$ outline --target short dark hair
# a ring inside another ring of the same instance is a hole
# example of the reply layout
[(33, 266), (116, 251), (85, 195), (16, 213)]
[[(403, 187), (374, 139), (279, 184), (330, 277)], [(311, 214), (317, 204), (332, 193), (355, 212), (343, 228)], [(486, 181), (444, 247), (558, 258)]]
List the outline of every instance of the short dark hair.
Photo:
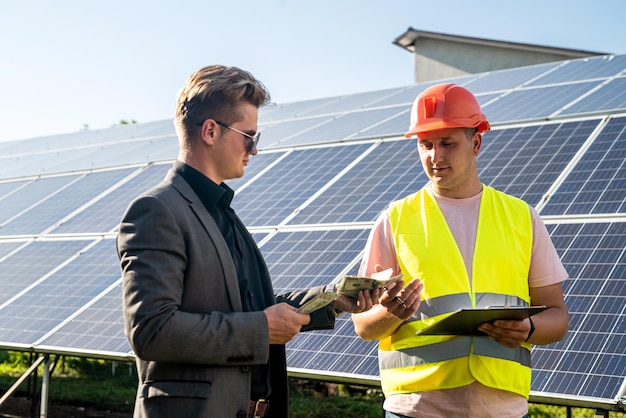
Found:
[(478, 132), (478, 128), (465, 128), (465, 135), (468, 140), (471, 141), (475, 133)]
[(248, 72), (238, 68), (219, 65), (213, 65), (202, 68), (191, 75), (178, 93), (175, 114), (175, 125), (179, 135), (189, 141), (194, 129), (199, 129), (197, 125), (209, 118), (222, 121), (227, 124), (231, 124), (241, 119), (242, 115), (238, 114), (238, 106), (244, 102), (250, 103), (258, 108), (268, 104), (271, 96), (265, 86)]

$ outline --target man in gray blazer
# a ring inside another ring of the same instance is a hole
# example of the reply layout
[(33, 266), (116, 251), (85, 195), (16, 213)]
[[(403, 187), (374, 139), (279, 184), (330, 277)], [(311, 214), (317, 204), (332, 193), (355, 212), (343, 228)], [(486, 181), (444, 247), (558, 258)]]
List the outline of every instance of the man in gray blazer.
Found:
[(263, 85), (250, 74), (235, 67), (208, 66), (191, 75), (178, 94), (175, 122), (179, 143), (179, 157), (162, 183), (139, 196), (131, 203), (121, 221), (117, 244), (123, 278), (123, 307), (126, 335), (136, 355), (139, 380), (134, 417), (207, 417), (228, 418), (265, 417), (288, 418), (288, 385), (284, 345), (302, 330), (333, 328), (335, 315), (340, 311), (361, 312), (370, 308), (378, 293), (361, 292), (356, 300), (342, 296), (329, 305), (308, 315), (298, 313), (296, 307), (323, 291), (324, 286), (275, 297), (265, 262), (253, 239), (230, 206), (234, 192), (222, 181), (243, 176), (249, 157), (256, 155), (258, 108), (269, 103), (269, 94)]

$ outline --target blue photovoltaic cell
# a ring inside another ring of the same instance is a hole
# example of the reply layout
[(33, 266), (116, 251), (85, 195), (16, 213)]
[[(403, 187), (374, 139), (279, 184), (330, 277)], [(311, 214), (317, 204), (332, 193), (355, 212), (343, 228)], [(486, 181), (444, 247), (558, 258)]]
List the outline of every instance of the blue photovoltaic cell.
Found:
[(290, 146), (309, 144), (335, 142), (353, 137), (362, 131), (374, 126), (378, 120), (379, 121), (404, 113), (405, 107), (388, 107), (384, 108), (348, 113), (343, 115), (337, 116), (329, 122), (319, 126), (314, 129), (301, 133), (282, 142), (281, 145)]
[(391, 117), (380, 121), (374, 125), (361, 131), (350, 139), (353, 139), (380, 137), (403, 136), (407, 131), (409, 127), (410, 115), (410, 106), (406, 106), (406, 109)]
[(330, 122), (334, 118), (330, 116), (322, 116), (324, 117), (319, 117), (296, 119), (289, 120), (270, 125), (259, 129), (262, 134), (262, 143), (259, 145), (261, 149), (270, 149), (284, 146), (283, 142), (295, 137), (311, 129), (315, 129), (318, 127)]
[[(7, 305), (3, 306), (0, 310), (0, 341), (8, 343), (21, 344), (33, 344), (111, 285), (120, 278), (120, 269), (115, 248), (115, 240), (107, 239), (100, 242), (60, 269)], [(82, 241), (81, 244), (86, 245), (90, 241)]]
[(28, 235), (40, 233), (77, 209), (120, 180), (135, 169), (129, 168), (124, 169), (91, 173), (85, 175), (65, 188), (30, 209), (18, 217), (0, 227), (0, 234), (7, 235)]
[(464, 85), (478, 76), (476, 75), (468, 75), (466, 76), (456, 77), (447, 79), (425, 82), (420, 83), (408, 86), (401, 90), (397, 93), (377, 101), (365, 107), (379, 107), (403, 105), (410, 107), (417, 96), (419, 94), (427, 88), (433, 85), (443, 83), (454, 83), (460, 85)]
[(541, 215), (601, 214), (626, 213), (626, 118), (616, 118), (610, 120), (561, 185), (542, 210)]
[(268, 233), (252, 232), (251, 231), (251, 235), (254, 241), (258, 244), (262, 240), (268, 235)]
[(105, 232), (109, 232), (116, 228), (130, 202), (141, 193), (160, 183), (171, 166), (171, 164), (161, 164), (148, 166), (142, 173), (131, 179), (61, 225), (50, 232), (57, 234), (66, 233)]
[(416, 139), (383, 142), (379, 145), (341, 178), (296, 215), (288, 224), (310, 224), (352, 222), (374, 221), (383, 209), (391, 202), (419, 190), (428, 180), (422, 169), (416, 145)]
[(294, 368), (325, 372), (333, 376), (342, 373), (353, 376), (362, 376), (372, 379), (377, 379), (379, 374), (378, 365), (378, 343), (374, 341), (366, 342), (356, 336), (353, 324), (348, 313), (337, 318), (334, 330), (329, 330), (302, 332), (286, 345), (288, 368)]
[[(261, 249), (267, 262), (276, 293), (316, 286), (326, 285), (336, 280), (347, 267), (359, 259), (369, 233), (369, 228), (359, 230), (337, 230), (302, 232), (281, 232), (272, 237)], [(287, 363), (290, 368), (301, 368), (311, 370), (344, 373), (374, 377), (378, 377), (377, 342), (365, 342), (356, 336), (349, 314), (338, 317), (334, 330), (314, 331), (301, 333), (287, 344)]]
[(343, 113), (369, 107), (376, 107), (376, 103), (383, 99), (390, 98), (399, 92), (405, 89), (405, 87), (390, 89), (380, 90), (343, 96), (334, 101), (328, 103), (324, 105), (305, 112), (297, 116), (302, 116), (306, 117), (314, 115), (322, 115)]
[(246, 226), (270, 226), (279, 224), (296, 209), (349, 164), (366, 150), (371, 144), (352, 145), (320, 148), (294, 151), (235, 196), (232, 205)]
[[(74, 175), (70, 176), (65, 176), (41, 178), (34, 180), (20, 189), (19, 193), (9, 195), (0, 201), (0, 226), (4, 225), (14, 217), (27, 209), (31, 206), (36, 204), (57, 190), (65, 186), (78, 179), (80, 175)], [(1, 227), (0, 234), (3, 234)]]
[(518, 88), (523, 86), (531, 80), (548, 72), (559, 65), (561, 63), (549, 63), (543, 64), (493, 71), (487, 73), (483, 76), (476, 78), (463, 86), (476, 94), (488, 92), (508, 90)]
[(41, 345), (60, 350), (70, 347), (74, 349), (114, 353), (115, 354), (126, 353), (131, 354), (132, 350), (124, 334), (124, 323), (121, 303), (122, 297), (122, 285), (118, 284), (85, 310), (69, 321), (48, 338), (42, 341)]
[(112, 167), (129, 164), (144, 163), (166, 160), (175, 160), (178, 154), (178, 138), (174, 135), (169, 136), (162, 136), (133, 141), (122, 147), (117, 144), (108, 144), (93, 152), (86, 157), (86, 161), (94, 166), (101, 167)]
[(265, 106), (259, 109), (259, 121), (266, 122), (279, 121), (294, 118), (304, 113), (309, 112), (316, 108), (320, 107), (339, 100), (339, 97), (333, 97), (329, 98), (325, 98), (303, 101), (287, 103), (276, 105), (271, 105)]
[[(27, 243), (24, 241), (0, 241), (0, 261), (5, 257), (6, 257), (11, 253), (20, 247), (25, 245)], [(2, 275), (0, 272), (0, 282), (2, 279)]]
[(552, 239), (570, 276), (563, 284), (565, 299), (570, 315), (570, 324), (567, 336), (559, 342), (545, 346), (537, 346), (532, 350), (533, 372), (532, 391), (609, 399), (617, 399), (619, 389), (625, 381), (626, 361), (626, 264), (626, 223), (601, 223), (549, 225)]
[(365, 241), (369, 233), (369, 229), (351, 229), (347, 230), (319, 230), (315, 231), (279, 232), (266, 242), (260, 249), (268, 266), (275, 292), (279, 293), (329, 284), (339, 277), (340, 273), (354, 261), (358, 258), (365, 245)]
[(224, 182), (235, 191), (244, 184), (249, 181), (260, 172), (265, 169), (284, 154), (284, 152), (271, 152), (267, 153), (261, 152), (254, 156), (250, 156), (249, 162), (247, 166), (244, 170), (244, 176), (239, 178), (229, 179)]
[(97, 166), (87, 159), (98, 147), (84, 147), (83, 148), (51, 149), (47, 149), (41, 152), (18, 156), (17, 158), (3, 160), (0, 166), (0, 177), (20, 177), (36, 175), (43, 175), (59, 173), (66, 173), (75, 171), (90, 170)]
[(417, 96), (421, 92), (428, 87), (437, 83), (421, 83), (419, 84), (411, 85), (406, 87), (395, 94), (391, 96), (382, 99), (372, 104), (370, 107), (374, 108), (390, 106), (405, 106), (410, 108), (413, 102)]
[(584, 82), (579, 83), (513, 91), (497, 100), (487, 104), (483, 110), (485, 114), (489, 115), (489, 121), (492, 123), (499, 122), (497, 123), (516, 121), (528, 119), (546, 118), (571, 102), (577, 99), (599, 84), (599, 82)]
[[(87, 245), (88, 241), (35, 241), (27, 245), (19, 251), (0, 261), (0, 306), (16, 295), (23, 291), (74, 255), (81, 249)], [(3, 311), (0, 307), (0, 317)], [(14, 246), (11, 250), (18, 248)]]
[(620, 109), (626, 109), (626, 78), (615, 78), (595, 91), (561, 112), (560, 115), (569, 115), (604, 111), (608, 111)]
[(626, 55), (622, 56), (605, 56), (584, 58), (566, 61), (565, 65), (560, 65), (553, 71), (528, 84), (528, 86), (534, 86), (550, 84), (612, 77), (617, 75), (626, 69)]
[(482, 147), (477, 162), (480, 177), (482, 182), (502, 191), (522, 199), (534, 206), (538, 204), (558, 177), (576, 154), (598, 124), (599, 120), (586, 120), (588, 121), (568, 122), (489, 131), (483, 135)]
[(13, 193), (15, 193), (21, 187), (29, 182), (31, 180), (14, 180), (16, 181), (11, 181), (0, 183), (0, 207), (2, 204), (2, 200)]
[[(326, 285), (336, 280), (345, 269), (357, 261), (369, 234), (369, 229), (336, 230), (301, 232), (279, 232), (263, 245), (261, 249), (269, 269), (275, 291), (279, 293), (316, 286)], [(289, 368), (298, 368), (373, 376), (378, 376), (376, 342), (365, 342), (356, 336), (349, 315), (339, 316), (334, 330), (305, 332), (298, 335), (287, 345), (287, 360)]]

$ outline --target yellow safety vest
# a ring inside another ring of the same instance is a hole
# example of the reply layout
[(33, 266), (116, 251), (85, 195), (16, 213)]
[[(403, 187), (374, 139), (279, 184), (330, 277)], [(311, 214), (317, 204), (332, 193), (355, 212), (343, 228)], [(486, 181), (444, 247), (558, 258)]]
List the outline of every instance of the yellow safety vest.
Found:
[(528, 276), (532, 247), (532, 217), (527, 203), (483, 185), (473, 259), (471, 284), (459, 249), (442, 213), (431, 192), (424, 189), (390, 205), (389, 216), (399, 264), (405, 278), (419, 278), (424, 285), (421, 305), (416, 315), (401, 325), (394, 334), (379, 341), (379, 362), (382, 387), (386, 395), (460, 387), (478, 381), (487, 386), (520, 394), (528, 399), (531, 379), (530, 354), (530, 343), (512, 350), (486, 337), (444, 336), (416, 336), (415, 332), (461, 308), (480, 308), (497, 305), (528, 305), (530, 301), (528, 285)]

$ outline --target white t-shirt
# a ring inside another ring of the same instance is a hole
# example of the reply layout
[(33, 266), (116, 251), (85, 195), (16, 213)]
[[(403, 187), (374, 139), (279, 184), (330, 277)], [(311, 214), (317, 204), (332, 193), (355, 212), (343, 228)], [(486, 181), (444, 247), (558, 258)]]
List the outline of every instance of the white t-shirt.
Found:
[[(475, 381), (471, 384), (463, 387), (408, 394), (400, 394), (387, 397), (384, 403), (385, 410), (412, 417), (429, 418), (472, 417), (491, 418), (521, 417), (527, 413), (527, 401), (523, 396), (510, 392), (487, 387)], [(429, 189), (440, 207), (462, 255), (471, 281), (472, 261), (475, 242), (481, 193), (467, 199), (453, 199), (436, 194)], [(533, 236), (531, 263), (529, 273), (529, 287), (542, 287), (562, 282), (568, 277), (567, 273), (556, 251), (543, 222), (534, 208), (530, 207), (532, 216)], [(376, 221), (369, 237), (359, 271), (359, 275), (368, 276), (375, 272), (375, 265), (379, 264), (385, 268), (394, 267), (394, 275), (400, 272), (388, 214), (385, 210)]]

